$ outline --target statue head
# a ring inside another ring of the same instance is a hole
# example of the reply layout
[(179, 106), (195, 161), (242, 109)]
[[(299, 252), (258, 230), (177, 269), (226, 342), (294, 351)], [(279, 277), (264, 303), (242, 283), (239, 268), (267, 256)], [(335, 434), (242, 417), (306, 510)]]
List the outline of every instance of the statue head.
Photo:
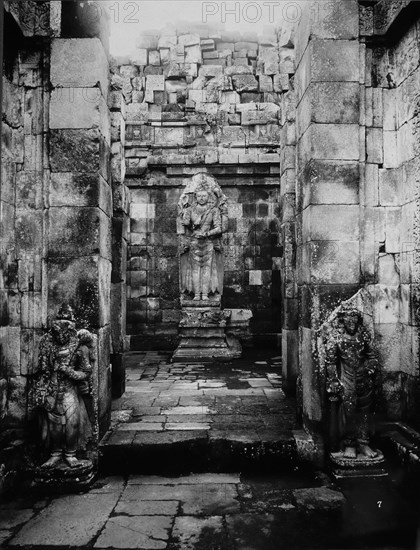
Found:
[(352, 336), (356, 334), (359, 326), (362, 322), (361, 313), (356, 309), (347, 309), (342, 312), (342, 323), (347, 333)]
[(196, 190), (195, 194), (197, 202), (200, 205), (204, 205), (208, 203), (209, 199), (209, 193), (206, 189), (201, 187)]
[(84, 345), (90, 346), (91, 345), (93, 341), (93, 337), (92, 333), (85, 329), (80, 329), (77, 333), (78, 338), (80, 343)]
[(71, 307), (66, 304), (62, 304), (58, 312), (56, 319), (53, 323), (51, 330), (52, 335), (57, 344), (61, 346), (67, 345), (70, 341), (71, 337), (74, 332), (75, 328), (75, 321), (73, 311)]
[(53, 324), (51, 330), (52, 335), (57, 344), (61, 346), (67, 345), (70, 341), (72, 334), (74, 330), (74, 325), (72, 322), (64, 320), (56, 320)]

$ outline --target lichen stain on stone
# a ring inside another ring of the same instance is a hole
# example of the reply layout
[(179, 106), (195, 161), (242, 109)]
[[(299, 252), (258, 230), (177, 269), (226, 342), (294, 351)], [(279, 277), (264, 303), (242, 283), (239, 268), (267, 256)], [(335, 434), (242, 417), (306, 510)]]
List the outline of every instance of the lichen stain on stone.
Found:
[(91, 328), (97, 325), (98, 321), (98, 289), (96, 285), (89, 281), (80, 280), (77, 285), (76, 290), (76, 297), (72, 306), (75, 310), (75, 316), (78, 325), (82, 328)]

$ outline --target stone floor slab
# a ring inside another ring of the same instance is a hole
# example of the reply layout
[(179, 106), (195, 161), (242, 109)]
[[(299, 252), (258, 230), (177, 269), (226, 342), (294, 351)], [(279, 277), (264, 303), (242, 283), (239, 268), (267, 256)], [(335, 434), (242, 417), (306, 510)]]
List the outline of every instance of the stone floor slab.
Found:
[(0, 512), (0, 530), (7, 530), (12, 529), (28, 521), (33, 517), (34, 513), (33, 509), (24, 509), (20, 510), (10, 509), (2, 509)]
[(161, 501), (163, 500), (153, 501), (120, 501), (113, 512), (118, 515), (139, 516), (155, 515), (168, 516), (175, 516), (178, 510), (179, 505), (179, 501)]
[(96, 481), (92, 488), (90, 489), (89, 493), (91, 494), (100, 493), (98, 494), (106, 493), (110, 493), (120, 495), (125, 485), (125, 481), (123, 477), (119, 476), (109, 476)]
[[(239, 514), (232, 516), (227, 516), (226, 521), (229, 538), (234, 544), (235, 550), (279, 550), (282, 548), (280, 539), (275, 540), (273, 536), (274, 529), (273, 529), (276, 519), (273, 514)], [(289, 547), (283, 546), (285, 549)]]
[(199, 518), (189, 516), (185, 517), (180, 517), (176, 518), (173, 531), (174, 550), (220, 549), (227, 550), (227, 538), (224, 530), (222, 517), (217, 517)]
[(176, 500), (181, 502), (182, 513), (186, 515), (219, 515), (239, 512), (239, 503), (237, 499), (238, 495), (235, 485), (221, 484), (200, 484), (196, 485), (128, 485), (123, 493), (121, 497), (121, 502), (158, 501), (171, 501)]
[(172, 522), (172, 518), (167, 516), (117, 516), (109, 519), (93, 548), (108, 548), (150, 550), (160, 550), (166, 548)]
[(331, 489), (327, 487), (317, 487), (313, 488), (307, 488), (297, 489), (292, 492), (298, 506), (304, 509), (310, 510), (321, 509), (333, 510), (339, 508), (344, 505), (346, 499), (345, 498), (342, 492)]
[(147, 422), (139, 421), (141, 422), (136, 422), (120, 425), (117, 430), (135, 430), (136, 432), (141, 431), (159, 431), (163, 430), (163, 422), (158, 423), (154, 422)]
[(114, 493), (106, 494), (69, 495), (56, 499), (32, 520), (25, 524), (9, 544), (13, 546), (37, 545), (42, 546), (66, 546), (70, 543), (74, 546), (87, 546), (104, 526), (117, 502), (118, 498)]
[(181, 414), (186, 415), (206, 415), (208, 412), (208, 407), (204, 405), (197, 406), (185, 406), (171, 407), (163, 410), (161, 414), (170, 415), (174, 414), (179, 415)]
[(160, 476), (130, 476), (127, 482), (128, 485), (134, 484), (141, 485), (176, 485), (219, 484), (231, 484), (235, 485), (240, 483), (240, 474), (218, 473), (204, 473), (202, 474), (192, 474), (185, 476), (170, 477)]
[(182, 423), (180, 422), (176, 423), (168, 422), (165, 425), (165, 429), (168, 430), (176, 430), (180, 431), (191, 430), (208, 430), (210, 429), (210, 425), (209, 423), (189, 422)]
[(1, 545), (6, 542), (6, 540), (10, 538), (12, 533), (10, 532), (12, 531), (4, 530), (0, 530), (0, 545)]

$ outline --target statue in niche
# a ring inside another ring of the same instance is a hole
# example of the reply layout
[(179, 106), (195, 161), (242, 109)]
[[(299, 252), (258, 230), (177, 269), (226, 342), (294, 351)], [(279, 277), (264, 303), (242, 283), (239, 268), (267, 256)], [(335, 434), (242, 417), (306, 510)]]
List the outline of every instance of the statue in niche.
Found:
[(75, 468), (86, 465), (86, 461), (79, 460), (76, 456), (81, 436), (87, 437), (92, 430), (92, 418), (89, 418), (87, 409), (91, 408), (92, 384), (93, 342), (94, 336), (87, 330), (76, 331), (74, 318), (72, 309), (63, 303), (50, 330), (41, 340), (39, 348), (39, 366), (36, 376), (34, 390), (34, 402), (44, 413), (42, 417), (42, 439), (51, 451), (49, 459), (43, 464), (42, 468), (51, 469), (57, 466), (64, 460), (65, 464), (71, 468)]
[(341, 309), (334, 324), (329, 326), (324, 342), (327, 377), (327, 391), (331, 405), (331, 417), (330, 422), (334, 423), (333, 438), (338, 440), (339, 452), (332, 454), (333, 458), (354, 459), (376, 459), (380, 453), (370, 447), (371, 425), (374, 400), (375, 376), (378, 366), (377, 355), (371, 344), (371, 337), (363, 323), (362, 314), (356, 309), (349, 307)]
[(222, 235), (227, 229), (227, 211), (226, 198), (214, 178), (203, 173), (194, 176), (186, 188), (179, 201), (177, 226), (180, 237), (180, 277), (181, 295), (186, 299), (192, 298), (194, 302), (209, 301), (220, 303), (223, 287), (223, 260)]

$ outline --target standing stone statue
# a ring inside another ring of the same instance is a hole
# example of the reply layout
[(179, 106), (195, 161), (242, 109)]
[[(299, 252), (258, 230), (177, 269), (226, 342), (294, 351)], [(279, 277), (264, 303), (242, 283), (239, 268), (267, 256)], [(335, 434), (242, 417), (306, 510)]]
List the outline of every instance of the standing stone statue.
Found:
[(221, 237), (227, 228), (227, 213), (226, 198), (213, 178), (205, 174), (197, 174), (181, 196), (178, 208), (178, 233), (180, 237), (180, 280), (181, 294), (183, 298), (198, 301), (214, 300), (220, 302), (223, 289), (223, 257)]
[(35, 404), (44, 412), (43, 418), (44, 422), (44, 444), (48, 445), (50, 456), (41, 468), (50, 469), (64, 463), (71, 468), (86, 466), (86, 461), (79, 460), (76, 455), (79, 445), (81, 426), (86, 430), (89, 423), (86, 410), (84, 406), (82, 396), (91, 396), (92, 390), (92, 368), (93, 356), (92, 351), (93, 335), (86, 330), (76, 331), (72, 308), (63, 304), (50, 330), (41, 340), (39, 347), (39, 364), (35, 382), (34, 393)]
[(371, 337), (363, 322), (362, 314), (356, 309), (344, 307), (338, 314), (336, 321), (327, 331), (325, 342), (325, 356), (327, 375), (327, 391), (331, 405), (331, 415), (330, 422), (334, 423), (340, 451), (332, 454), (335, 459), (353, 460), (351, 459), (371, 460), (377, 458), (380, 453), (370, 447), (371, 425), (371, 416), (374, 405), (374, 398), (375, 376), (378, 364), (376, 353), (371, 344)]
[(205, 173), (199, 173), (192, 177), (181, 196), (178, 205), (177, 232), (179, 237), (180, 267), (181, 319), (179, 325), (180, 343), (173, 356), (173, 361), (200, 361), (229, 360), (241, 356), (241, 344), (233, 337), (226, 334), (227, 325), (231, 316), (231, 310), (221, 310), (221, 298), (223, 291), (223, 256), (222, 237), (228, 226), (227, 200), (220, 187), (214, 178)]

